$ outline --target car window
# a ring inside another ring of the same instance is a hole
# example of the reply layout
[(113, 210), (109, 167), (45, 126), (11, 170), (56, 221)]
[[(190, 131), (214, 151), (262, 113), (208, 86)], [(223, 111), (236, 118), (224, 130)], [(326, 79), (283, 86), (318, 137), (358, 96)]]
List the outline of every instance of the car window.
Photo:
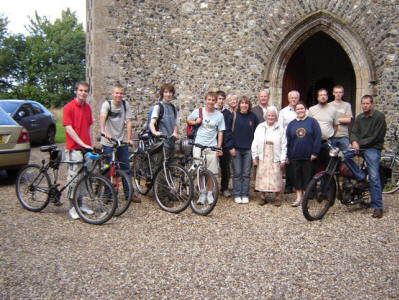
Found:
[(31, 103), (32, 113), (34, 114), (38, 114), (43, 113), (43, 111), (41, 107), (37, 104), (33, 103)]
[(0, 125), (16, 125), (16, 122), (3, 110), (0, 106)]
[(5, 100), (0, 100), (0, 107), (5, 110), (4, 111), (10, 115), (13, 115), (14, 113), (17, 109), (19, 105), (19, 103), (13, 102), (9, 102)]
[(18, 115), (21, 113), (19, 112), (23, 112), (26, 113), (22, 116), (25, 117), (32, 115), (33, 113), (30, 105), (26, 104), (23, 105), (18, 109), (17, 114)]

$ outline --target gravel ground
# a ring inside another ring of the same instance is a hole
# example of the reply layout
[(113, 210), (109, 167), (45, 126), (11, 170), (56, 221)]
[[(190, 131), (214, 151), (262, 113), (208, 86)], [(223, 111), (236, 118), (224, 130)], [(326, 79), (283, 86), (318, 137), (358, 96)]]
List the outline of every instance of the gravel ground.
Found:
[[(398, 196), (384, 196), (385, 213), (383, 219), (377, 220), (370, 217), (371, 211), (335, 204), (321, 221), (306, 222), (299, 208), (289, 207), (294, 195), (285, 198), (280, 208), (269, 204), (260, 208), (253, 200), (248, 205), (236, 204), (232, 200), (221, 197), (214, 211), (207, 217), (195, 216), (189, 209), (177, 215), (161, 211), (150, 197), (143, 198), (143, 204), (133, 204), (122, 217), (112, 219), (102, 227), (71, 220), (67, 214), (68, 204), (58, 208), (50, 204), (42, 213), (34, 213), (23, 209), (16, 198), (14, 183), (3, 175), (0, 179), (0, 245), (0, 299), (40, 298), (45, 299), (123, 299), (131, 298), (150, 299), (190, 298), (199, 299), (257, 299), (328, 298), (383, 299), (399, 297), (399, 223), (399, 205)], [(34, 148), (31, 161), (37, 161), (40, 156)]]

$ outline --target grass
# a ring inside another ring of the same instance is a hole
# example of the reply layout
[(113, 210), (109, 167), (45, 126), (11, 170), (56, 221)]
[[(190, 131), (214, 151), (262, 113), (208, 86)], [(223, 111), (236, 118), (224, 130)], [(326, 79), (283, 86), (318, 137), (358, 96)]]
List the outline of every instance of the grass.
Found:
[(65, 129), (63, 125), (62, 126), (62, 121), (57, 121), (56, 124), (56, 130), (55, 143), (65, 143), (66, 139), (65, 138)]
[(54, 108), (50, 109), (51, 112), (54, 116), (56, 120), (56, 130), (55, 143), (64, 143), (66, 142), (65, 135), (65, 129), (63, 125), (62, 124), (62, 108)]

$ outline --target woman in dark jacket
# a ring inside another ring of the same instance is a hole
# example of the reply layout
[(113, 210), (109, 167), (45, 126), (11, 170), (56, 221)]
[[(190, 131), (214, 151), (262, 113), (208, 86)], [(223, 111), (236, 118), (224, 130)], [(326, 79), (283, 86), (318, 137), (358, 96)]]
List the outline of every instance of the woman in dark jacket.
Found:
[(300, 101), (295, 108), (297, 115), (296, 119), (295, 119), (288, 124), (286, 132), (287, 138), (287, 164), (292, 163), (294, 174), (294, 184), (296, 191), (296, 201), (291, 205), (294, 207), (299, 206), (302, 201), (303, 195), (307, 185), (311, 178), (312, 174), (312, 161), (318, 157), (321, 143), (321, 131), (318, 122), (313, 118), (306, 115), (306, 106)]
[(232, 157), (233, 175), (233, 195), (236, 203), (249, 203), (250, 172), (252, 163), (251, 152), (251, 147), (254, 136), (255, 128), (257, 127), (258, 123), (257, 117), (251, 112), (252, 102), (246, 97), (244, 96), (239, 100), (237, 112), (231, 114), (228, 121), (226, 136), (226, 146), (229, 150)]

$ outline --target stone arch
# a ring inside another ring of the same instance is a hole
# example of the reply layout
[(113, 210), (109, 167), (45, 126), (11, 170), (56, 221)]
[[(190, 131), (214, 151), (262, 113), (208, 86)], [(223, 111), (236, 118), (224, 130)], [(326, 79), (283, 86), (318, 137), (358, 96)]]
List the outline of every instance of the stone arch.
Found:
[(324, 32), (338, 42), (347, 54), (353, 66), (356, 79), (356, 113), (360, 112), (360, 100), (362, 95), (367, 94), (374, 94), (375, 76), (375, 71), (373, 62), (360, 36), (339, 19), (327, 11), (322, 10), (311, 14), (295, 23), (287, 33), (282, 40), (272, 51), (268, 64), (266, 65), (264, 79), (266, 87), (270, 88), (271, 95), (271, 99), (275, 99), (278, 103), (273, 104), (281, 106), (283, 77), (288, 63), (290, 59), (300, 45), (311, 36), (320, 31)]

